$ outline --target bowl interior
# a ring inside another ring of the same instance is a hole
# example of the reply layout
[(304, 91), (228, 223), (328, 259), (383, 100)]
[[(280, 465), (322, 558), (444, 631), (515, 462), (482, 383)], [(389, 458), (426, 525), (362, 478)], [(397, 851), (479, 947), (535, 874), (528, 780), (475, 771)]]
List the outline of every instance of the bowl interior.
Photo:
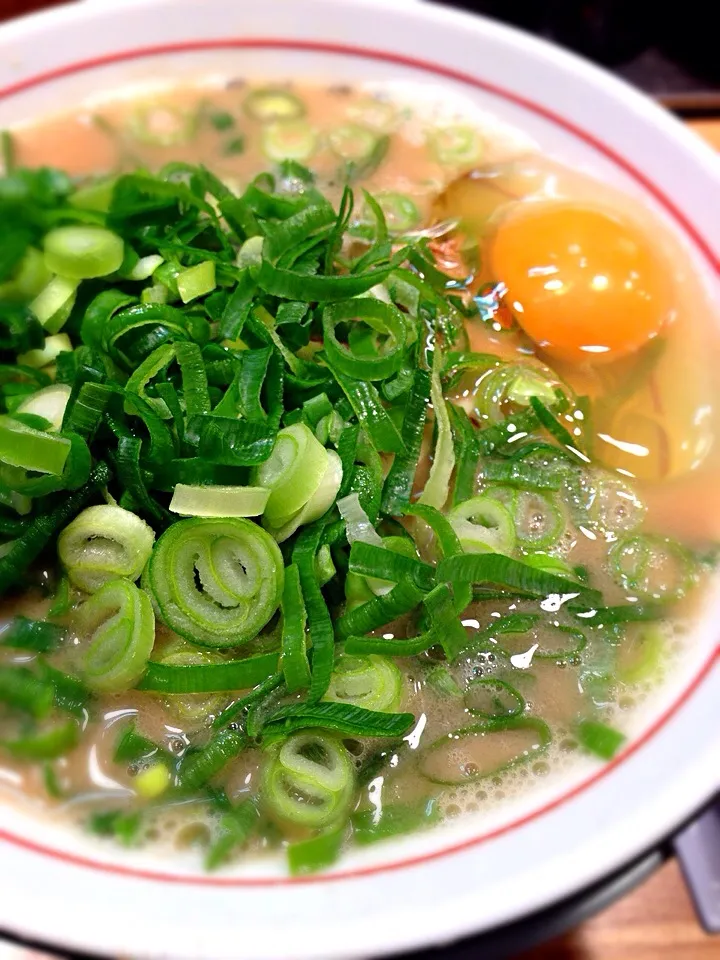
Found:
[[(284, 957), (359, 956), (434, 941), (500, 923), (552, 901), (629, 859), (699, 806), (720, 781), (708, 761), (720, 736), (709, 724), (720, 687), (720, 674), (714, 667), (720, 594), (709, 595), (692, 651), (650, 710), (637, 719), (636, 741), (621, 759), (602, 771), (590, 761), (503, 808), (477, 818), (468, 816), (437, 831), (350, 853), (329, 877), (289, 883), (279, 862), (250, 863), (214, 879), (199, 876), (195, 856), (170, 860), (156, 852), (118, 851), (37, 816), (31, 810), (0, 806), (0, 845), (12, 887), (0, 901), (0, 926), (100, 952), (140, 955)], [(639, 199), (665, 221), (687, 250), (709, 303), (717, 307), (720, 224), (706, 200), (717, 187), (716, 159), (673, 121), (639, 96), (583, 62), (488, 21), (421, 6), (321, 0), (280, 0), (275, 6), (218, 0), (134, 3), (70, 8), (0, 29), (0, 127), (107, 96), (108, 92), (156, 89), (195, 78), (266, 77), (390, 85), (412, 99), (470, 115), (505, 136), (507, 124), (523, 131), (517, 149), (532, 141), (544, 152), (603, 180)], [(151, 921), (138, 927), (122, 919), (140, 911)], [(84, 903), (82, 931), (69, 917)]]

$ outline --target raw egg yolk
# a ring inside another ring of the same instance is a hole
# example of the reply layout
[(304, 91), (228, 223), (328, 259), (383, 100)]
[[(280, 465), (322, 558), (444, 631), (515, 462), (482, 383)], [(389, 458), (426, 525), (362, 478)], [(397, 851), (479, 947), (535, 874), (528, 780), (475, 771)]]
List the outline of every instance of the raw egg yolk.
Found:
[(493, 279), (507, 286), (506, 302), (528, 336), (552, 357), (572, 363), (610, 361), (638, 350), (659, 332), (668, 317), (671, 296), (668, 272), (641, 231), (624, 217), (562, 201), (520, 202), (500, 221), (490, 238), (488, 253)]

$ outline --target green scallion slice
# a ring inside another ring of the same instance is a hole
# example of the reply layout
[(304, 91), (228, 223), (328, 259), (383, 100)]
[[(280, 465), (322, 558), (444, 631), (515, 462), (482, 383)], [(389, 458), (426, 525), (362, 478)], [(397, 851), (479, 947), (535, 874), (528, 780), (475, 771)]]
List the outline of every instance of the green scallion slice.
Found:
[(119, 270), (124, 258), (124, 244), (122, 238), (109, 230), (94, 226), (85, 225), (58, 227), (46, 234), (43, 244), (46, 264), (52, 272), (72, 280), (81, 280), (102, 277)]

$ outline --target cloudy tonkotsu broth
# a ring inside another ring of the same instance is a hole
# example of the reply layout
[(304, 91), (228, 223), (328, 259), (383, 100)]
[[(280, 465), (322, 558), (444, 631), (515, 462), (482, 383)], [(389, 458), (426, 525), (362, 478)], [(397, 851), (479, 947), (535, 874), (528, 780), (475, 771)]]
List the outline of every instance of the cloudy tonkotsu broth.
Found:
[(712, 366), (717, 348), (701, 289), (681, 244), (640, 204), (531, 150), (520, 133), (360, 88), (231, 83), (118, 100), (20, 126), (8, 136), (0, 205), (9, 248), (0, 277), (2, 340), (0, 440), (0, 572), (6, 627), (0, 637), (0, 792), (125, 844), (196, 845), (212, 870), (258, 850), (285, 848), (293, 873), (324, 869), (348, 842), (367, 843), (497, 805), (589, 756), (608, 761), (622, 749), (639, 711), (685, 653), (690, 627), (714, 565), (719, 519)]

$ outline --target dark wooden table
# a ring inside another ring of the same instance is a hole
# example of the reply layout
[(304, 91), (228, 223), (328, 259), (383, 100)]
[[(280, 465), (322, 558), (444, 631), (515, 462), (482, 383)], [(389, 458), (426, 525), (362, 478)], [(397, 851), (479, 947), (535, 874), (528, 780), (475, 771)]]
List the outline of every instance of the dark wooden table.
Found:
[[(523, 955), (519, 960), (712, 960), (720, 960), (720, 938), (707, 937), (697, 924), (691, 903), (678, 868), (674, 862), (669, 862), (641, 887), (614, 906), (569, 934), (543, 947)], [(0, 19), (46, 7), (59, 5), (62, 0), (0, 0)], [(695, 125), (698, 132), (720, 149), (720, 121), (701, 121)]]

